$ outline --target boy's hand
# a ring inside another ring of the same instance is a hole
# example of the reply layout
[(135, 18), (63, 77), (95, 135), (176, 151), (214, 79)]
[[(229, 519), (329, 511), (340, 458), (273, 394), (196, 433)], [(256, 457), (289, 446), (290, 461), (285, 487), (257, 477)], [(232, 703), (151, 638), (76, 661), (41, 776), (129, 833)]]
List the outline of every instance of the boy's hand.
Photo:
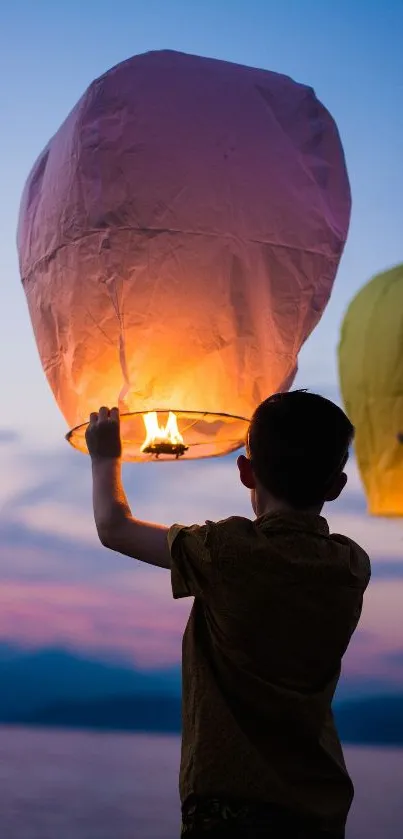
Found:
[(119, 409), (102, 407), (97, 414), (92, 412), (86, 434), (87, 447), (92, 459), (93, 493), (94, 518), (101, 543), (110, 549), (155, 566), (168, 569), (172, 566), (167, 537), (168, 528), (139, 520), (133, 518), (124, 490), (121, 479), (121, 447)]
[(105, 407), (101, 407), (98, 413), (92, 413), (90, 417), (90, 421), (86, 431), (86, 441), (89, 453), (92, 459), (120, 459), (122, 453), (122, 449), (120, 431), (120, 418), (118, 408), (109, 409)]

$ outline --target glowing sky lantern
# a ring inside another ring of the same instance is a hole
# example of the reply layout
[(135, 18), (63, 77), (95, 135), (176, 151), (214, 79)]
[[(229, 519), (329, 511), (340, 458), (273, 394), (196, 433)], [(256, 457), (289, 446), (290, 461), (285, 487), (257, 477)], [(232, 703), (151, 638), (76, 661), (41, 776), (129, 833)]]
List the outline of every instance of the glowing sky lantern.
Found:
[(342, 394), (350, 419), (356, 427), (356, 438), (355, 445), (358, 464), (368, 499), (369, 512), (374, 515), (403, 516), (403, 264), (377, 276), (365, 286), (352, 301), (346, 313), (342, 327), (339, 349), (339, 369)]
[(326, 307), (347, 234), (350, 212), (350, 193), (343, 152), (335, 123), (310, 89), (279, 74), (163, 50), (125, 60), (91, 85), (38, 159), (27, 181), (21, 204), (18, 238), (21, 273), (42, 365), (59, 406), (70, 428), (70, 443), (85, 452), (85, 424), (92, 409), (118, 403), (123, 413), (122, 428), (125, 460), (221, 455), (243, 445), (247, 422), (258, 403), (272, 392), (289, 388), (295, 376), (298, 352)]

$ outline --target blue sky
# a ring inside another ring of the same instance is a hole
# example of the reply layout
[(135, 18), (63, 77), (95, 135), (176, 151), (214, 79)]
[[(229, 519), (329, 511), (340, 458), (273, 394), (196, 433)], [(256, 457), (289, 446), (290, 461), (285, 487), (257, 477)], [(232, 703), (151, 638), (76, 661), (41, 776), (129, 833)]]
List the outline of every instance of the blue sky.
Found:
[[(353, 197), (353, 210), (349, 238), (330, 303), (321, 323), (301, 353), (298, 383), (337, 398), (336, 347), (341, 316), (353, 294), (372, 274), (403, 260), (403, 52), (401, 45), (403, 6), (400, 2), (331, 2), (327, 0), (203, 2), (103, 2), (70, 0), (69, 4), (17, 0), (0, 11), (0, 100), (2, 119), (0, 138), (0, 309), (3, 352), (0, 357), (2, 412), (0, 427), (2, 560), (0, 565), (2, 610), (0, 637), (22, 643), (109, 646), (147, 664), (178, 660), (180, 653), (180, 636), (188, 604), (171, 604), (167, 576), (109, 555), (97, 547), (91, 517), (88, 460), (69, 450), (64, 442), (65, 425), (47, 385), (39, 363), (19, 279), (15, 240), (18, 206), (24, 181), (39, 152), (92, 80), (128, 56), (151, 49), (169, 48), (280, 71), (312, 86), (337, 121), (345, 150)], [(376, 558), (374, 579), (363, 620), (363, 628), (347, 666), (351, 678), (378, 679), (379, 684), (403, 684), (403, 623), (400, 606), (403, 593), (403, 524), (368, 519), (357, 473), (352, 463), (350, 488), (329, 518), (334, 527), (360, 539)], [(214, 462), (176, 467), (139, 467), (128, 471), (129, 490), (138, 514), (167, 521), (212, 518), (235, 512), (249, 515), (248, 501), (238, 485), (232, 457)]]
[[(335, 380), (334, 352), (340, 318), (349, 298), (371, 274), (401, 260), (402, 207), (401, 203), (403, 114), (402, 109), (403, 62), (400, 39), (403, 17), (401, 2), (338, 2), (303, 0), (292, 2), (210, 2), (203, 3), (167, 2), (96, 2), (57, 4), (46, 1), (16, 0), (1, 11), (0, 44), (0, 97), (3, 118), (0, 139), (0, 158), (2, 195), (0, 225), (1, 310), (4, 345), (13, 349), (11, 365), (8, 351), (1, 360), (0, 375), (8, 394), (3, 407), (4, 424), (17, 426), (27, 435), (56, 441), (64, 427), (42, 378), (19, 283), (15, 245), (15, 229), (21, 191), (33, 161), (88, 85), (97, 76), (116, 63), (137, 52), (166, 47), (281, 71), (313, 86), (338, 123), (346, 153), (353, 194), (353, 210), (350, 234), (332, 301), (318, 331), (301, 356), (304, 380), (317, 386)], [(28, 402), (36, 402), (28, 424), (25, 417)]]

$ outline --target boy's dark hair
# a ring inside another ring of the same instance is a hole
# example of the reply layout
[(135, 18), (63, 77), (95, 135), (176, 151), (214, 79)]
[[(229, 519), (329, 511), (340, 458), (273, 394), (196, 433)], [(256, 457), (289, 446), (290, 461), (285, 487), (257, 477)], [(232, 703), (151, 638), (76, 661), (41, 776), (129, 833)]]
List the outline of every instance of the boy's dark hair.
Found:
[(337, 405), (321, 396), (301, 390), (275, 394), (267, 399), (257, 408), (250, 423), (247, 446), (247, 452), (256, 476), (261, 485), (275, 497), (298, 509), (305, 509), (323, 504), (333, 481), (343, 470), (348, 458), (349, 448), (354, 438), (354, 428), (346, 415)]

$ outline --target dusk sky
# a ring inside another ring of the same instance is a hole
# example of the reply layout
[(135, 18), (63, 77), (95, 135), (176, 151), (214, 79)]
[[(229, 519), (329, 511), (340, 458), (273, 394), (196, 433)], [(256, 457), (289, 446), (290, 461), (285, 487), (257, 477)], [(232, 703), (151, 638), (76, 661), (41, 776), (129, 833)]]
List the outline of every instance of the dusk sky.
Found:
[[(131, 1), (72, 0), (68, 3), (13, 1), (0, 12), (0, 276), (2, 354), (0, 358), (1, 403), (0, 436), (1, 483), (0, 488), (0, 641), (28, 647), (55, 646), (126, 659), (142, 667), (160, 667), (180, 661), (181, 636), (190, 603), (171, 601), (169, 575), (98, 548), (92, 517), (89, 459), (71, 450), (64, 441), (65, 425), (41, 370), (19, 276), (15, 242), (18, 208), (24, 182), (36, 157), (90, 83), (111, 66), (137, 53), (166, 48), (198, 54), (282, 72), (310, 85), (335, 118), (341, 133), (352, 187), (353, 211), (348, 242), (328, 309), (300, 355), (298, 383), (338, 400), (336, 350), (341, 317), (351, 297), (372, 275), (403, 260), (403, 49), (403, 3), (377, 0), (281, 0), (207, 0), (198, 4), (187, 0)], [(344, 666), (350, 691), (403, 690), (403, 522), (368, 518), (359, 476), (352, 460), (348, 490), (326, 513), (332, 529), (354, 537), (372, 554), (373, 578), (366, 600), (361, 626)], [(222, 460), (128, 467), (125, 473), (134, 515), (165, 523), (202, 521), (232, 514), (250, 515), (248, 496), (238, 482), (234, 456)]]

